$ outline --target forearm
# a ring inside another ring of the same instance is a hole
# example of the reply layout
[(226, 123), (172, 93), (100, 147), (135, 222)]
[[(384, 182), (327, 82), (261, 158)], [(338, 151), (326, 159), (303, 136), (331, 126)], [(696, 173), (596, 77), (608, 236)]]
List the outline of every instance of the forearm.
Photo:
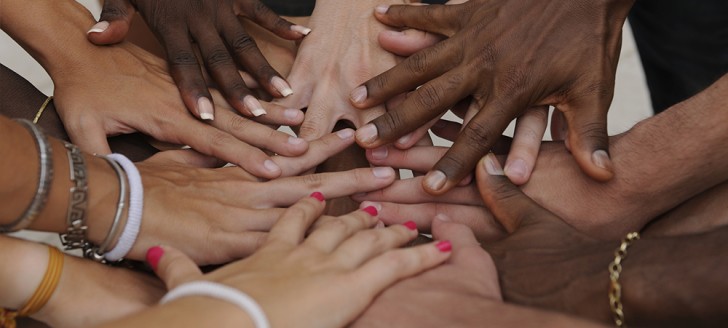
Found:
[(48, 263), (48, 252), (47, 247), (39, 244), (24, 241), (10, 237), (0, 235), (0, 263), (4, 263), (0, 268), (0, 290), (2, 290), (2, 297), (0, 297), (0, 308), (4, 308), (14, 310), (18, 310), (26, 303), (33, 293), (35, 289), (41, 282)]
[(254, 327), (246, 313), (242, 310), (227, 302), (212, 298), (204, 297), (187, 297), (162, 305), (153, 308), (136, 315), (130, 316), (121, 320), (103, 325), (108, 328), (117, 327), (157, 327), (161, 326), (180, 327), (218, 327), (222, 328), (227, 327), (235, 328), (246, 327)]

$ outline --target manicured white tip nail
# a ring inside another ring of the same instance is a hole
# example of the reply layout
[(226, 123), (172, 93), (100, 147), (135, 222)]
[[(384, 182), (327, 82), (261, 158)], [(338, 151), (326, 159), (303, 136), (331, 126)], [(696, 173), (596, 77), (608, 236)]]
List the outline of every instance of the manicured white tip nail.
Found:
[(104, 32), (109, 26), (110, 25), (109, 22), (105, 21), (101, 21), (96, 24), (89, 30), (88, 30), (87, 34), (92, 33), (97, 33)]
[(305, 36), (307, 36), (311, 31), (311, 29), (307, 27), (299, 25), (292, 25), (290, 28), (291, 30), (299, 33)]
[(389, 6), (387, 5), (379, 5), (375, 7), (375, 11), (380, 14), (386, 14), (389, 8)]
[(249, 95), (244, 98), (244, 104), (251, 112), (255, 117), (258, 117), (267, 114), (267, 110), (263, 109), (261, 103), (254, 97)]
[(276, 90), (284, 97), (286, 97), (294, 93), (293, 92), (293, 91), (289, 85), (286, 81), (279, 77), (276, 76), (271, 79), (271, 83)]
[(213, 106), (211, 102), (208, 98), (204, 97), (199, 97), (197, 103), (198, 107), (198, 111), (201, 119), (206, 120), (214, 120), (214, 110)]

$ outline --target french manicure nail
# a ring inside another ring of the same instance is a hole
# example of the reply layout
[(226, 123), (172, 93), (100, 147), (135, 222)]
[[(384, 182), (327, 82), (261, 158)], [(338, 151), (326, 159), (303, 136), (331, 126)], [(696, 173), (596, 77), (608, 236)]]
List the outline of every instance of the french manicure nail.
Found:
[(415, 222), (413, 221), (408, 221), (402, 224), (410, 230), (416, 231), (417, 230), (417, 226)]
[(364, 208), (361, 210), (371, 215), (372, 216), (376, 216), (378, 215), (378, 211), (375, 207), (371, 206), (369, 206)]
[(388, 147), (384, 146), (385, 147), (381, 147), (373, 149), (371, 153), (373, 158), (377, 160), (383, 160), (387, 158), (388, 156)]
[(204, 97), (200, 97), (197, 102), (199, 114), (201, 119), (206, 120), (214, 120), (214, 110), (213, 106), (211, 102), (208, 98)]
[(506, 166), (504, 170), (505, 174), (510, 177), (516, 177), (525, 178), (527, 174), (527, 169), (525, 161), (521, 159), (517, 159)]
[(323, 202), (325, 199), (324, 195), (320, 192), (317, 191), (310, 194), (310, 197), (314, 198), (321, 202)]
[(405, 145), (409, 142), (412, 137), (412, 134), (408, 134), (398, 139), (397, 143), (401, 145)]
[(365, 143), (369, 143), (373, 141), (377, 138), (378, 131), (375, 125), (370, 123), (371, 124), (367, 124), (361, 128), (359, 128), (356, 132), (356, 138), (360, 141)]
[(382, 179), (392, 177), (394, 174), (393, 169), (389, 167), (376, 167), (372, 169), (372, 174), (377, 178)]
[(277, 76), (275, 76), (271, 79), (271, 83), (276, 90), (284, 97), (286, 97), (294, 93), (290, 86), (286, 81), (281, 78)]
[(438, 190), (442, 189), (446, 182), (447, 177), (442, 171), (437, 170), (431, 172), (427, 174), (425, 178), (425, 182), (428, 187), (433, 190)]
[(288, 139), (288, 144), (295, 145), (299, 145), (305, 142), (303, 139), (291, 136)]
[(150, 248), (149, 248), (146, 254), (146, 260), (149, 265), (156, 271), (157, 268), (160, 260), (164, 253), (164, 250), (159, 246), (155, 246)]
[(93, 27), (89, 30), (88, 30), (87, 34), (94, 33), (100, 33), (105, 31), (109, 26), (110, 25), (109, 22), (105, 21), (101, 21), (92, 26)]
[(435, 246), (442, 252), (449, 252), (452, 250), (452, 246), (450, 241), (439, 241)]
[(263, 164), (264, 164), (265, 169), (271, 172), (275, 172), (280, 171), (280, 167), (271, 160), (265, 160)]
[(291, 30), (299, 33), (305, 36), (307, 36), (311, 31), (311, 29), (307, 27), (299, 25), (292, 25), (290, 28)]
[(607, 152), (603, 150), (596, 150), (592, 155), (592, 160), (595, 165), (601, 168), (606, 170), (610, 170), (612, 169), (612, 165), (611, 161)]
[(386, 14), (389, 8), (389, 6), (387, 5), (379, 5), (375, 7), (375, 11), (380, 14)]
[(350, 96), (353, 103), (360, 103), (367, 99), (367, 90), (366, 86), (363, 85), (356, 88), (352, 91)]
[(248, 108), (255, 117), (258, 117), (267, 114), (267, 111), (263, 108), (261, 104), (255, 97), (249, 95), (244, 97), (243, 102), (244, 100), (244, 105)]
[(484, 167), (486, 171), (489, 175), (496, 176), (503, 176), (504, 172), (500, 164), (497, 159), (493, 153), (490, 153), (486, 155), (484, 162)]
[(343, 140), (347, 140), (353, 137), (354, 135), (354, 130), (350, 129), (347, 128), (347, 129), (340, 130), (336, 132), (336, 134), (339, 138)]

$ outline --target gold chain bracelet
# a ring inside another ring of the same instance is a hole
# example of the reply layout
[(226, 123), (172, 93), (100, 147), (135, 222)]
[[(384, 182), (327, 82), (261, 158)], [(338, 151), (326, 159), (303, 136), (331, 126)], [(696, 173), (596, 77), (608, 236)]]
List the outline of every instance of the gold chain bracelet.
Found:
[(614, 253), (615, 257), (613, 262), (609, 266), (610, 281), (609, 292), (609, 302), (614, 321), (617, 327), (626, 327), (624, 318), (623, 305), (621, 301), (622, 288), (619, 280), (622, 270), (622, 263), (626, 257), (628, 248), (632, 243), (632, 242), (641, 238), (638, 232), (631, 232), (626, 235), (618, 249)]

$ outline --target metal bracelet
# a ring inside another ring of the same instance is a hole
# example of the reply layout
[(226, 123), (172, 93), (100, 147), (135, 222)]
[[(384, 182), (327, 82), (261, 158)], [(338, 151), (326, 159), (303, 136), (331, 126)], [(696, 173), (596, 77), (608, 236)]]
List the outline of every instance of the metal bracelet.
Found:
[(84, 255), (85, 257), (101, 263), (107, 263), (104, 255), (118, 240), (121, 234), (120, 223), (124, 208), (126, 207), (127, 183), (127, 176), (123, 169), (114, 161), (104, 156), (97, 156), (107, 161), (114, 170), (119, 180), (120, 190), (117, 206), (114, 218), (108, 233), (103, 242), (97, 247), (89, 247), (84, 250)]
[(52, 148), (47, 138), (40, 128), (25, 119), (17, 119), (16, 121), (29, 130), (34, 138), (39, 155), (40, 160), (39, 169), (39, 179), (35, 195), (28, 207), (19, 218), (10, 224), (0, 225), (0, 233), (12, 232), (27, 228), (44, 208), (47, 202), (49, 189), (53, 179), (53, 171)]
[(615, 257), (613, 262), (609, 266), (610, 281), (609, 292), (608, 294), (610, 307), (616, 327), (626, 327), (623, 309), (623, 305), (621, 301), (622, 287), (619, 280), (622, 270), (622, 263), (626, 257), (627, 253), (627, 250), (633, 241), (640, 239), (640, 236), (638, 232), (630, 232), (624, 238), (620, 246), (615, 252)]
[(67, 150), (70, 170), (70, 180), (75, 184), (70, 189), (69, 206), (67, 214), (67, 232), (59, 235), (65, 250), (70, 250), (88, 247), (86, 239), (86, 233), (88, 228), (86, 222), (86, 214), (88, 199), (88, 191), (86, 167), (83, 155), (77, 146), (66, 142), (64, 145)]

